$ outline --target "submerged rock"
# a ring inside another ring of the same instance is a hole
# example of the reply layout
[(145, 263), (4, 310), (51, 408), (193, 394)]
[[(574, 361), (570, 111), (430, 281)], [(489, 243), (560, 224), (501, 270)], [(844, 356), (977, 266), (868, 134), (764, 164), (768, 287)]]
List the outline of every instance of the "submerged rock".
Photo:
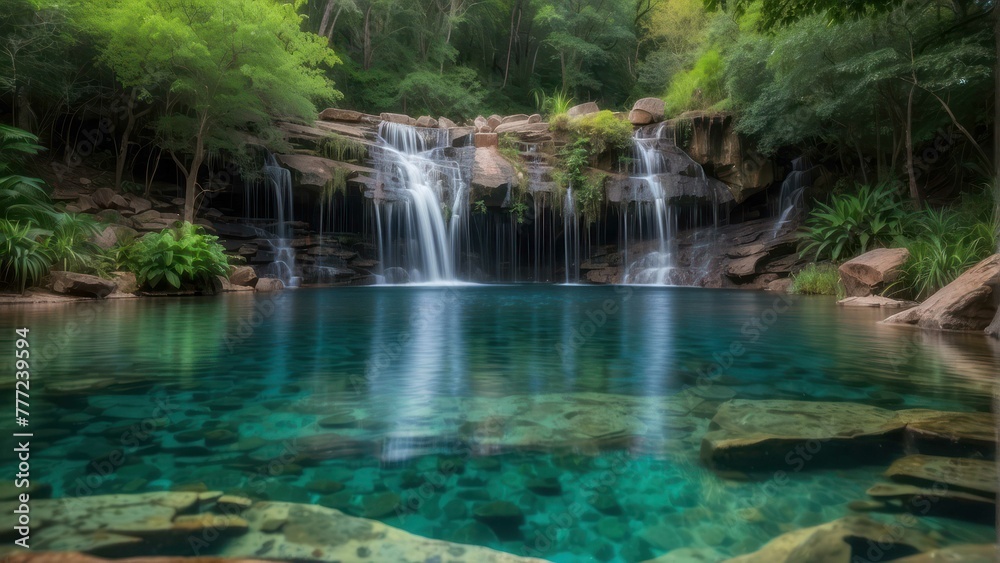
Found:
[(937, 547), (930, 538), (912, 529), (903, 526), (882, 524), (866, 517), (852, 516), (817, 526), (793, 531), (782, 535), (772, 540), (756, 552), (726, 560), (726, 563), (851, 563), (857, 561), (882, 560), (915, 554)]
[(977, 545), (959, 545), (930, 551), (895, 560), (896, 563), (985, 563), (994, 563), (1000, 559), (1000, 550), (996, 544), (981, 544)]
[(495, 501), (476, 507), (473, 511), (473, 517), (478, 521), (488, 526), (501, 538), (514, 538), (520, 535), (519, 527), (525, 523), (525, 515), (517, 505), (506, 501)]
[(945, 412), (921, 409), (895, 411), (856, 403), (777, 400), (733, 400), (721, 405), (712, 421), (711, 429), (702, 440), (701, 455), (704, 462), (714, 468), (759, 469), (770, 467), (789, 467), (796, 471), (830, 461), (844, 463), (863, 454), (870, 463), (872, 456), (886, 456), (902, 450), (903, 443), (967, 455), (974, 454), (990, 456), (997, 446), (992, 413)]
[(955, 458), (924, 455), (910, 455), (895, 461), (884, 474), (895, 481), (931, 486), (936, 485), (946, 485), (950, 488), (965, 491), (994, 499), (998, 490), (997, 477), (997, 466), (995, 462), (981, 459)]

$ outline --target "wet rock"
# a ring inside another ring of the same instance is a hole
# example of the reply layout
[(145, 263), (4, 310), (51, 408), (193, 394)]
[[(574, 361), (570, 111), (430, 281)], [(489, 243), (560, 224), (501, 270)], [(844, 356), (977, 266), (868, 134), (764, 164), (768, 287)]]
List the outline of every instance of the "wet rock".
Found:
[(537, 477), (527, 481), (525, 487), (532, 492), (541, 496), (559, 496), (562, 492), (561, 485), (557, 477)]
[(362, 516), (365, 518), (379, 519), (395, 515), (402, 510), (401, 500), (399, 496), (394, 493), (388, 492), (365, 496), (362, 502), (363, 508)]
[(351, 412), (341, 412), (336, 414), (325, 417), (319, 420), (317, 424), (323, 428), (340, 428), (353, 426), (357, 424), (358, 420)]
[(409, 116), (401, 114), (389, 113), (380, 113), (380, 120), (392, 123), (397, 123), (407, 125), (415, 125), (416, 120)]
[(613, 495), (606, 493), (599, 493), (588, 499), (588, 503), (596, 510), (604, 514), (611, 515), (619, 515), (623, 513), (623, 510), (617, 500)]
[(465, 502), (457, 499), (453, 499), (444, 505), (443, 512), (446, 518), (450, 520), (460, 520), (466, 518), (468, 514), (468, 510)]
[(15, 487), (13, 481), (6, 481), (0, 482), (0, 502), (17, 500), (21, 494), (28, 494), (31, 499), (46, 499), (50, 498), (52, 491), (52, 486), (46, 483), (42, 483), (36, 480), (32, 479), (27, 487)]
[(272, 278), (260, 278), (257, 282), (255, 289), (258, 292), (271, 292), (280, 291), (285, 288), (284, 284), (280, 279)]
[(438, 127), (438, 120), (432, 117), (428, 116), (422, 116), (416, 119), (415, 126), (417, 127), (430, 128), (434, 128)]
[(222, 495), (216, 502), (217, 507), (226, 514), (234, 513), (238, 513), (251, 507), (254, 502), (250, 499), (245, 497), (234, 495)]
[(847, 297), (866, 297), (879, 294), (899, 277), (902, 267), (909, 258), (909, 251), (904, 248), (891, 249), (887, 248), (880, 248), (868, 252), (846, 262), (839, 267), (840, 278), (844, 285)]
[(459, 126), (453, 121), (446, 117), (442, 116), (438, 118), (438, 127), (444, 129), (451, 129)]
[(500, 541), (496, 533), (489, 527), (479, 522), (471, 522), (455, 530), (449, 537), (450, 541), (462, 544), (477, 545), (481, 545), (494, 544)]
[(346, 486), (342, 482), (331, 480), (314, 480), (306, 484), (305, 488), (312, 492), (325, 495), (337, 493), (345, 489)]
[(103, 279), (96, 276), (62, 271), (53, 271), (50, 275), (50, 282), (52, 290), (58, 293), (83, 297), (98, 298), (102, 299), (116, 290), (115, 282)]
[(811, 563), (851, 563), (857, 560), (855, 556), (868, 559), (872, 556), (866, 552), (873, 544), (882, 554), (879, 559), (891, 554), (893, 558), (915, 554), (936, 547), (935, 542), (926, 536), (910, 528), (883, 524), (862, 516), (851, 516), (813, 527), (788, 532), (772, 540), (756, 552), (726, 560), (726, 563), (797, 563), (807, 561)]
[(945, 485), (952, 490), (958, 490), (980, 495), (989, 498), (995, 498), (998, 489), (997, 482), (997, 469), (996, 462), (982, 459), (954, 458), (924, 455), (910, 455), (895, 461), (884, 474), (895, 481), (926, 486)]
[(905, 309), (914, 307), (919, 305), (917, 302), (892, 299), (880, 296), (868, 296), (866, 297), (848, 297), (839, 301), (838, 304), (845, 307), (870, 308), (897, 309)]
[(519, 528), (525, 521), (525, 515), (518, 506), (506, 501), (496, 501), (477, 506), (473, 511), (473, 517), (478, 521), (488, 526), (501, 538), (515, 538), (520, 536)]
[(809, 447), (808, 456), (817, 455), (822, 451), (829, 457), (837, 445), (850, 444), (855, 454), (862, 449), (877, 451), (887, 442), (893, 441), (891, 434), (900, 432), (905, 424), (896, 419), (893, 411), (852, 403), (832, 403), (774, 400), (757, 401), (733, 400), (721, 405), (711, 423), (711, 430), (702, 438), (701, 459), (713, 467), (752, 468), (787, 465), (786, 458), (795, 447)]
[(995, 544), (981, 544), (979, 545), (959, 545), (930, 551), (895, 560), (895, 563), (993, 563), (1000, 560), (1000, 548)]
[(983, 331), (990, 325), (998, 310), (996, 297), (991, 284), (1000, 274), (1000, 254), (994, 254), (970, 269), (922, 303), (917, 307), (892, 316), (882, 322), (888, 324), (908, 324), (927, 329)]
[(624, 539), (630, 535), (630, 530), (626, 523), (619, 518), (609, 517), (604, 517), (597, 522), (597, 532), (602, 536), (612, 541), (617, 543)]
[(997, 447), (997, 438), (995, 417), (993, 413), (969, 412), (949, 412), (924, 409), (908, 409), (896, 412), (896, 419), (905, 424), (905, 438), (907, 442), (943, 455), (974, 455), (993, 457)]
[(717, 563), (726, 557), (712, 547), (701, 547), (697, 548), (685, 547), (672, 550), (658, 558), (649, 560), (644, 563)]

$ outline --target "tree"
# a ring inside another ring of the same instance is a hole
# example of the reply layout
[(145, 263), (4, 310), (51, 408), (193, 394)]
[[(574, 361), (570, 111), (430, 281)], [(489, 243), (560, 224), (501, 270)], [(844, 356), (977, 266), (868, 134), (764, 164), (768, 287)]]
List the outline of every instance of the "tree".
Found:
[(314, 101), (339, 98), (321, 67), (339, 62), (324, 38), (300, 30), (301, 18), (297, 13), (298, 3), (284, 3), (273, 0), (100, 0), (86, 5), (85, 27), (98, 43), (102, 58), (124, 88), (152, 104), (157, 115), (154, 126), (159, 145), (166, 150), (185, 177), (184, 221), (193, 222), (199, 195), (198, 173), (209, 154), (244, 150), (249, 143), (273, 147), (279, 142), (272, 123), (275, 118), (312, 119), (316, 112)]

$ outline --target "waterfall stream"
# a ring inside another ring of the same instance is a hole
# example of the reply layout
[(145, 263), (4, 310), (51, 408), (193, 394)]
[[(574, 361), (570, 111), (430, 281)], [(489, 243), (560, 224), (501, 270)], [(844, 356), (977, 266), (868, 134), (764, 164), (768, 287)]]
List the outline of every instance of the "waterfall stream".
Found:
[(793, 169), (785, 179), (782, 184), (779, 197), (778, 208), (781, 212), (772, 233), (772, 238), (776, 238), (787, 224), (799, 214), (803, 207), (804, 191), (812, 183), (812, 168), (804, 156), (792, 160)]
[(452, 282), (456, 280), (462, 236), (468, 229), (468, 182), (464, 179), (459, 166), (444, 153), (450, 145), (449, 131), (443, 129), (421, 128), (383, 121), (378, 130), (378, 148), (374, 151), (381, 198), (375, 204), (376, 230), (379, 241), (380, 257), (388, 283), (414, 282), (425, 283)]
[(269, 269), (269, 274), (282, 280), (287, 287), (294, 287), (299, 285), (301, 281), (300, 277), (296, 276), (295, 265), (295, 250), (291, 245), (294, 233), (290, 225), (294, 220), (292, 193), (292, 176), (289, 170), (281, 166), (274, 155), (269, 152), (265, 155), (264, 172), (268, 182), (273, 191), (275, 204), (274, 213), (274, 225), (270, 232), (275, 236), (269, 240), (274, 248), (275, 258)]
[[(676, 248), (673, 244), (673, 236), (676, 232), (676, 218), (673, 207), (668, 201), (664, 175), (668, 170), (667, 161), (658, 146), (666, 127), (662, 124), (651, 131), (644, 129), (637, 130), (634, 136), (635, 157), (633, 178), (638, 178), (640, 191), (647, 190), (646, 194), (636, 194), (634, 198), (635, 210), (632, 225), (640, 238), (649, 233), (656, 239), (656, 248), (629, 264), (624, 276), (624, 283), (674, 285), (672, 276), (676, 266), (675, 253)], [(628, 238), (630, 210), (626, 208), (624, 241)]]

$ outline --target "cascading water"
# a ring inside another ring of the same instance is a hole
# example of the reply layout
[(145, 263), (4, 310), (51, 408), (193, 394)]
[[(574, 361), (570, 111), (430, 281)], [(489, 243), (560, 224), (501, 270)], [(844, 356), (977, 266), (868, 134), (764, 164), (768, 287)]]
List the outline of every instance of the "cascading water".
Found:
[(468, 183), (463, 177), (460, 166), (444, 153), (450, 145), (450, 134), (446, 129), (420, 128), (384, 121), (379, 127), (379, 144), (373, 152), (379, 176), (380, 200), (375, 203), (376, 229), (381, 260), (387, 281), (394, 283), (406, 281), (436, 283), (455, 281), (462, 234), (468, 230)]
[(275, 156), (269, 152), (265, 155), (264, 173), (273, 190), (275, 205), (275, 224), (272, 230), (276, 237), (271, 240), (275, 254), (275, 258), (270, 268), (270, 273), (284, 282), (286, 286), (293, 287), (298, 286), (301, 280), (295, 274), (295, 251), (291, 244), (294, 233), (289, 224), (294, 221), (292, 194), (292, 181), (291, 172), (279, 164)]
[(572, 186), (567, 189), (563, 208), (565, 272), (565, 283), (570, 284), (579, 282), (580, 255), (579, 216), (576, 209)]
[(812, 184), (812, 168), (804, 156), (792, 160), (792, 170), (783, 182), (781, 187), (778, 204), (780, 215), (776, 223), (771, 238), (776, 238), (787, 224), (799, 214), (803, 207), (805, 188)]
[[(635, 160), (634, 177), (639, 180), (640, 191), (647, 190), (645, 197), (640, 193), (634, 196), (635, 208), (633, 225), (640, 237), (650, 230), (657, 243), (656, 248), (631, 263), (626, 270), (623, 282), (628, 283), (665, 285), (673, 284), (672, 275), (675, 269), (675, 249), (672, 245), (672, 237), (676, 230), (676, 223), (672, 207), (668, 202), (663, 175), (667, 170), (666, 159), (657, 146), (663, 134), (665, 123), (652, 130), (640, 129), (634, 134)], [(627, 241), (630, 234), (629, 219), (632, 213), (627, 209), (624, 215), (625, 229), (622, 239)]]

